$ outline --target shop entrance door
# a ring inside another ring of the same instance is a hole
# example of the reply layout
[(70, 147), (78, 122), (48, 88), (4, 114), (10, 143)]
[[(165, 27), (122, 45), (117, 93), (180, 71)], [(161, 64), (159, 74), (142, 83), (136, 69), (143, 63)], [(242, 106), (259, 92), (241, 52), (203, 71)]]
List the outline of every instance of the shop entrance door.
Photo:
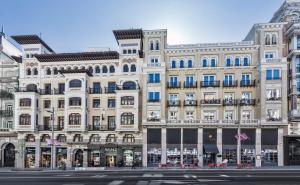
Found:
[(14, 167), (15, 165), (15, 146), (13, 144), (9, 143), (10, 144), (7, 144), (4, 150), (4, 167)]
[(106, 156), (106, 166), (111, 167), (116, 167), (116, 156), (111, 155), (107, 155), (109, 156)]

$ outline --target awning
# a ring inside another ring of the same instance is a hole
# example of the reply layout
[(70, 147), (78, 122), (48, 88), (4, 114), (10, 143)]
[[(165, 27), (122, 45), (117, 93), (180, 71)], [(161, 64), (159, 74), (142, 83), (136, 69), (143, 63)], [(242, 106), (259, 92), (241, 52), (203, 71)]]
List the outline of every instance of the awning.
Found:
[(204, 144), (204, 153), (212, 153), (216, 154), (220, 152), (219, 151), (216, 145), (214, 144)]

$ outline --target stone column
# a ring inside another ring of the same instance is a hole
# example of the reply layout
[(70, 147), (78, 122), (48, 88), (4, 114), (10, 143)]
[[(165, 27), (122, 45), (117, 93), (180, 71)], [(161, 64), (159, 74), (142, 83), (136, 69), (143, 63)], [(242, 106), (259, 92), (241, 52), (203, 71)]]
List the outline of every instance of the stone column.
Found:
[(277, 148), (278, 152), (278, 166), (283, 166), (284, 164), (284, 155), (283, 140), (283, 128), (278, 128), (278, 144)]
[(36, 147), (34, 148), (36, 149), (35, 152), (35, 168), (39, 168), (40, 166), (40, 161), (42, 153), (41, 152), (40, 139), (38, 139), (36, 143), (37, 143)]
[(255, 147), (256, 159), (255, 163), (256, 167), (261, 167), (261, 157), (262, 159), (261, 152), (261, 128), (256, 128), (256, 136)]
[(222, 154), (222, 128), (217, 128), (217, 147), (218, 149), (220, 154)]
[(142, 148), (143, 146), (142, 159), (142, 163), (143, 167), (147, 167), (147, 149), (148, 151), (147, 146), (147, 128), (143, 128), (143, 133), (142, 138), (143, 138), (142, 140), (143, 144)]
[(66, 165), (67, 169), (71, 169), (72, 167), (73, 153), (72, 149), (69, 145), (67, 148), (67, 158)]
[(197, 144), (198, 158), (198, 165), (199, 167), (203, 167), (203, 128), (198, 128), (198, 140)]
[(83, 149), (83, 167), (88, 167), (88, 153), (87, 149)]
[(183, 128), (181, 128), (180, 141), (180, 162), (181, 160), (180, 164), (183, 165)]
[(166, 160), (167, 156), (166, 157), (167, 153), (167, 148), (166, 137), (167, 131), (166, 133), (166, 128), (162, 128), (161, 131), (161, 162), (162, 164), (166, 164)]

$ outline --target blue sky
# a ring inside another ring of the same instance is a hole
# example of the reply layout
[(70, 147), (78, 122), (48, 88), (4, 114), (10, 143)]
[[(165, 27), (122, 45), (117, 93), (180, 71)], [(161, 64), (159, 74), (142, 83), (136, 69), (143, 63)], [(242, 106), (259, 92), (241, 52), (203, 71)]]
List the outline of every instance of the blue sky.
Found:
[(42, 38), (57, 52), (73, 52), (80, 51), (90, 47), (104, 47), (117, 48), (117, 44), (111, 31), (115, 29), (140, 28), (147, 29), (168, 29), (168, 44), (177, 44), (214, 42), (239, 41), (244, 38), (254, 23), (261, 23), (268, 22), (276, 10), (280, 7), (284, 0), (1, 0), (0, 25), (4, 26), (5, 31), (7, 35), (26, 34), (37, 34), (42, 33)]

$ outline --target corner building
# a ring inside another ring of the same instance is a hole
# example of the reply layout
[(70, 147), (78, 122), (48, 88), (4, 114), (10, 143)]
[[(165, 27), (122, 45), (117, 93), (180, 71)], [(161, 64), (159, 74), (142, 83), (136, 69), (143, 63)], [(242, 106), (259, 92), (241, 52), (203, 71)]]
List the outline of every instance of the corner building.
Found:
[[(167, 45), (167, 29), (150, 30), (134, 29), (113, 31), (119, 46), (118, 51), (92, 51), (77, 53), (55, 53), (42, 39), (34, 35), (12, 36), (23, 47), (23, 60), (20, 66), (19, 88), (15, 94), (15, 130), (18, 134), (19, 149), (17, 167), (33, 168), (38, 167), (50, 167), (52, 161), (56, 167), (62, 161), (66, 161), (68, 167), (130, 166), (134, 163), (146, 167), (164, 165), (175, 167), (183, 165), (204, 167), (211, 163), (219, 163), (226, 159), (229, 165), (235, 165), (239, 163), (247, 163), (257, 166), (280, 166), (297, 164), (300, 152), (298, 125), (298, 93), (297, 70), (298, 28), (300, 3), (295, 0), (287, 0), (274, 15), (269, 23), (255, 24), (242, 42)], [(54, 151), (50, 151), (51, 138), (55, 139)], [(52, 127), (55, 133), (52, 137)]]

